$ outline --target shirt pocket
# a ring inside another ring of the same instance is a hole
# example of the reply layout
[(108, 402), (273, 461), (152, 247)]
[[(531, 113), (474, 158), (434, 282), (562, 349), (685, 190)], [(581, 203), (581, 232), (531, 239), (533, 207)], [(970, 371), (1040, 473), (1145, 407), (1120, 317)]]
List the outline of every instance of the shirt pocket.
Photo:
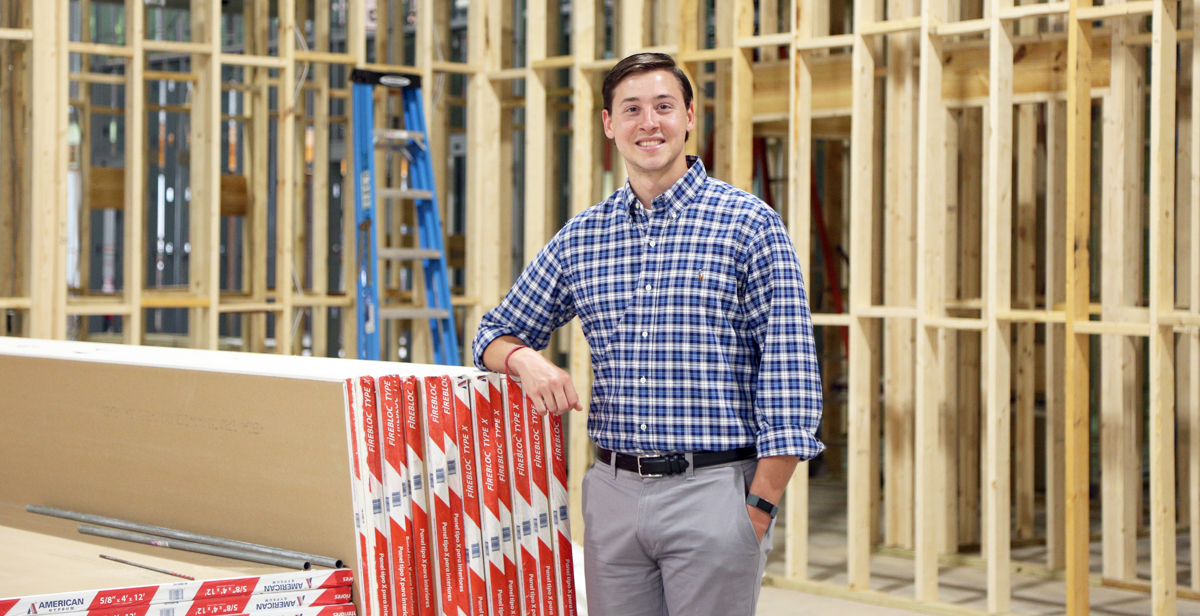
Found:
[(738, 274), (736, 261), (732, 257), (718, 254), (713, 254), (694, 261), (691, 268), (681, 286), (691, 299), (691, 303), (711, 320), (716, 319), (727, 321), (734, 317), (739, 305), (738, 298)]

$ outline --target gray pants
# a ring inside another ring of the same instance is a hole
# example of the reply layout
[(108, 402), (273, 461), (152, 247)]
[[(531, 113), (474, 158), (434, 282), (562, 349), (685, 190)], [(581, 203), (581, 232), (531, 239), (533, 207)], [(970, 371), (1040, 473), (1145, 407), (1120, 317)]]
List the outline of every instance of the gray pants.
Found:
[(585, 521), (584, 556), (589, 616), (754, 616), (761, 583), (775, 522), (759, 542), (744, 501), (758, 464), (754, 459), (661, 478), (645, 478), (598, 461), (586, 474), (583, 484), (583, 509)]

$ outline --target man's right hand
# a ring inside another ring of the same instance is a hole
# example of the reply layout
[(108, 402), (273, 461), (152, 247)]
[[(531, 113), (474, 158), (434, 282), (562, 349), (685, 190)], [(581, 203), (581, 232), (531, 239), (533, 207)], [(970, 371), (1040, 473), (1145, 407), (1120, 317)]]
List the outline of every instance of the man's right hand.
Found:
[(501, 336), (488, 345), (483, 354), (484, 365), (492, 371), (505, 372), (520, 381), (522, 388), (540, 414), (552, 413), (559, 415), (571, 409), (583, 410), (570, 375), (514, 336)]
[(544, 358), (541, 354), (527, 347), (517, 350), (508, 360), (509, 375), (518, 378), (524, 391), (537, 411), (543, 415), (550, 413), (560, 415), (572, 409), (583, 410), (570, 375), (565, 371)]

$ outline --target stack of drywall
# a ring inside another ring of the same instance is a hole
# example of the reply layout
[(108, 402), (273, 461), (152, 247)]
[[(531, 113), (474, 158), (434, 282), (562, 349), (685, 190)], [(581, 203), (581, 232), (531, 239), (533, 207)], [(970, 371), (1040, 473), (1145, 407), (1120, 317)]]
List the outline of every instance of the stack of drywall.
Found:
[(451, 376), (362, 376), (346, 380), (346, 414), (359, 564), (359, 596), (365, 615), (381, 616), (575, 616), (576, 606), (566, 495), (566, 476), (561, 418), (540, 416), (529, 404), (518, 383), (495, 373)]
[(353, 573), (345, 568), (340, 570), (295, 572), (229, 579), (185, 582), (148, 586), (62, 593), (0, 600), (0, 616), (21, 616), (53, 614), (57, 616), (203, 616), (226, 615), (267, 616), (357, 616), (357, 611), (351, 601)]

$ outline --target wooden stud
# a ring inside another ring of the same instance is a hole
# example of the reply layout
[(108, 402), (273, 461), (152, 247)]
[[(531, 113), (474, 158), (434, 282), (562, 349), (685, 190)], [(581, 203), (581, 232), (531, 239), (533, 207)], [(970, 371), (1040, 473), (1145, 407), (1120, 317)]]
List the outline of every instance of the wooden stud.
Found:
[(140, 308), (143, 288), (145, 249), (143, 242), (146, 162), (144, 156), (146, 144), (145, 119), (145, 80), (140, 77), (145, 68), (145, 53), (141, 45), (145, 35), (145, 5), (138, 0), (126, 0), (126, 45), (131, 51), (130, 57), (126, 62), (125, 113), (124, 226), (123, 248), (124, 252), (124, 302), (128, 309), (128, 315), (123, 317), (122, 325), (124, 342), (128, 344), (142, 344), (144, 330), (143, 319), (144, 311)]
[[(1142, 51), (1123, 43), (1127, 36), (1136, 31), (1136, 24), (1125, 18), (1112, 22), (1111, 66), (1113, 85), (1103, 103), (1103, 112), (1102, 243), (1106, 248), (1101, 255), (1102, 279), (1101, 289), (1102, 319), (1115, 321), (1120, 310), (1136, 305), (1142, 286), (1140, 268), (1126, 267), (1129, 263), (1142, 260), (1142, 155), (1144, 128), (1142, 121)], [(1136, 537), (1138, 526), (1139, 479), (1135, 473), (1140, 453), (1137, 425), (1141, 407), (1141, 391), (1138, 382), (1140, 339), (1106, 335), (1101, 340), (1101, 371), (1108, 376), (1100, 383), (1101, 493), (1103, 536), (1103, 573), (1107, 578), (1129, 580), (1136, 579)]]
[[(525, 130), (524, 227), (524, 265), (528, 264), (549, 240), (547, 225), (550, 209), (549, 202), (550, 186), (547, 180), (554, 170), (550, 159), (553, 143), (548, 124), (546, 76), (557, 72), (544, 73), (527, 67), (525, 79)], [(526, 28), (526, 65), (531, 66), (533, 62), (546, 58), (548, 54), (548, 42), (547, 31), (550, 17), (548, 13), (546, 0), (533, 0), (527, 5)]]
[(941, 99), (943, 67), (941, 41), (932, 31), (945, 15), (945, 2), (938, 0), (923, 0), (921, 14), (918, 131), (917, 269), (916, 378), (914, 410), (915, 416), (914, 542), (916, 551), (915, 574), (915, 597), (921, 601), (936, 601), (938, 582), (937, 558), (940, 516), (944, 513), (944, 486), (938, 480), (937, 466), (941, 459), (940, 419), (944, 403), (944, 387), (941, 370), (942, 331), (927, 325), (926, 319), (944, 317), (945, 284), (940, 265), (944, 248), (945, 186), (943, 175), (946, 170), (944, 140), (946, 110)]
[[(888, 272), (884, 279), (884, 303), (889, 306), (915, 306), (916, 254), (912, 239), (915, 233), (917, 184), (916, 128), (918, 77), (915, 55), (917, 35), (905, 33), (887, 37), (888, 57), (886, 88), (885, 206), (886, 228), (884, 249)], [(887, 470), (883, 500), (885, 508), (885, 542), (890, 546), (913, 548), (913, 448), (915, 360), (915, 323), (909, 319), (889, 319), (884, 321), (884, 466)], [(909, 0), (890, 0), (888, 10), (889, 17), (902, 19), (916, 15), (916, 6)]]
[[(1191, 590), (1200, 592), (1200, 329), (1188, 334), (1190, 350), (1190, 370), (1185, 380), (1190, 383), (1187, 419), (1191, 436), (1191, 450), (1188, 458), (1191, 500), (1189, 526), (1191, 578)], [(1200, 82), (1200, 45), (1194, 42), (1190, 50), (1192, 91), (1191, 96), (1190, 172), (1187, 176), (1190, 184), (1190, 236), (1192, 240), (1189, 258), (1189, 269), (1191, 273), (1189, 307), (1192, 314), (1200, 314), (1200, 92), (1195, 91)], [(1194, 0), (1190, 4), (1194, 32), (1200, 18), (1200, 7)]]
[(1012, 6), (1012, 0), (995, 0), (991, 5), (989, 96), (985, 124), (988, 158), (990, 162), (984, 208), (985, 287), (983, 316), (986, 322), (984, 334), (984, 431), (986, 460), (984, 474), (983, 542), (987, 564), (987, 602), (989, 614), (1007, 614), (1011, 602), (1010, 543), (1010, 457), (1011, 421), (1010, 392), (1012, 341), (1008, 323), (997, 318), (997, 313), (1011, 308), (1012, 286), (1011, 258), (1012, 204), (1013, 50), (1011, 24), (999, 18), (1000, 13)]
[[(1175, 270), (1175, 305), (1181, 307), (1187, 304), (1191, 294), (1192, 278), (1190, 260), (1193, 238), (1188, 234), (1191, 229), (1191, 180), (1189, 174), (1191, 166), (1191, 148), (1192, 53), (1193, 41), (1179, 40), (1178, 79), (1176, 94), (1176, 141), (1175, 178), (1176, 210), (1174, 266)], [(1191, 518), (1190, 465), (1191, 450), (1195, 441), (1187, 418), (1190, 407), (1188, 403), (1194, 386), (1186, 377), (1190, 372), (1191, 339), (1186, 332), (1177, 339), (1175, 351), (1176, 376), (1175, 396), (1177, 444), (1175, 459), (1177, 524), (1186, 525)], [(1194, 24), (1193, 13), (1194, 5), (1184, 1), (1179, 7), (1178, 24)]]
[[(30, 337), (64, 339), (66, 334), (65, 224), (65, 178), (67, 161), (66, 142), (66, 105), (57, 105), (58, 100), (66, 101), (65, 80), (44, 77), (31, 80), (31, 100), (40, 102), (33, 106), (30, 139), (33, 146), (31, 164), (32, 176), (38, 179), (30, 185), (32, 220), (29, 290), (31, 304), (29, 333)], [(49, 76), (59, 75), (68, 64), (59, 41), (66, 38), (66, 5), (34, 2), (32, 8), (31, 74)], [(56, 105), (46, 105), (45, 101), (54, 101)]]
[[(958, 439), (962, 445), (959, 450), (958, 471), (959, 500), (958, 505), (958, 541), (960, 545), (979, 543), (980, 537), (980, 467), (981, 345), (981, 336), (974, 332), (958, 332), (959, 368), (957, 386), (959, 404)], [(963, 108), (959, 135), (961, 154), (960, 213), (958, 222), (960, 239), (959, 296), (964, 297), (980, 297), (982, 289), (982, 213), (984, 154), (983, 149), (982, 108)]]
[[(330, 91), (329, 64), (316, 62), (312, 67), (314, 80), (317, 87), (314, 97), (313, 122), (312, 213), (313, 227), (311, 236), (312, 268), (312, 294), (319, 296), (328, 296), (329, 212), (330, 185), (329, 181), (330, 159), (329, 137)], [(317, 357), (328, 357), (328, 307), (315, 305), (311, 310), (312, 354)], [(315, 45), (314, 50), (326, 52), (330, 51), (330, 9), (329, 0), (313, 0)]]
[[(1047, 324), (1045, 332), (1046, 374), (1045, 389), (1045, 503), (1047, 568), (1060, 571), (1065, 565), (1065, 431), (1063, 397), (1064, 369), (1061, 359), (1065, 354), (1064, 325)], [(1066, 265), (1065, 233), (1066, 123), (1066, 102), (1053, 101), (1047, 104), (1046, 125), (1046, 178), (1046, 259), (1045, 300), (1048, 309), (1065, 301), (1065, 290), (1063, 275)]]
[[(869, 358), (879, 349), (871, 346), (873, 325), (870, 319), (856, 314), (872, 302), (873, 225), (867, 223), (873, 219), (876, 190), (874, 149), (877, 131), (875, 109), (876, 86), (875, 71), (876, 62), (873, 41), (860, 34), (854, 36), (852, 84), (855, 92), (851, 126), (850, 197), (850, 311), (852, 316), (849, 337), (847, 464), (848, 469), (847, 524), (848, 581), (852, 589), (865, 590), (870, 588), (871, 508), (870, 478), (872, 469), (873, 419), (872, 398), (878, 394), (872, 381)], [(878, 19), (874, 3), (868, 3), (856, 10), (856, 31)], [(826, 32), (818, 8), (819, 2), (808, 2), (804, 8), (812, 8), (813, 34)]]
[[(1036, 387), (1035, 376), (1035, 323), (1028, 322), (1015, 325), (1015, 341), (1012, 360), (1015, 395), (1013, 456), (1014, 468), (1015, 522), (1014, 535), (1018, 540), (1034, 537), (1035, 481), (1035, 424), (1034, 411)], [(1037, 153), (1039, 104), (1025, 104), (1018, 107), (1016, 146), (1014, 150), (1017, 171), (1014, 284), (1016, 308), (1033, 310), (1036, 299)]]
[[(789, 233), (796, 248), (804, 280), (811, 285), (811, 209), (812, 153), (813, 143), (811, 113), (812, 78), (807, 55), (791, 52), (788, 59), (791, 88), (796, 95), (790, 98), (788, 152), (789, 168), (786, 207), (786, 219)], [(807, 579), (809, 527), (809, 462), (799, 463), (785, 493), (787, 517), (785, 544), (786, 578), (796, 580)], [(789, 9), (790, 30), (796, 40), (813, 36), (811, 16), (814, 0), (792, 0)]]
[[(250, 184), (252, 214), (246, 218), (249, 248), (247, 260), (249, 267), (249, 284), (251, 295), (257, 302), (265, 302), (267, 291), (267, 220), (269, 192), (269, 101), (268, 68), (252, 67), (247, 69), (253, 87), (248, 108), (252, 118), (246, 139), (250, 150), (245, 167)], [(267, 0), (249, 0), (244, 4), (245, 18), (245, 48), (250, 55), (266, 55), (268, 48), (269, 13)], [(267, 319), (265, 312), (242, 316), (244, 339), (243, 349), (253, 352), (265, 352), (266, 326)], [(351, 34), (354, 26), (354, 12), (350, 11)], [(278, 95), (286, 88), (277, 88)]]
[(1068, 37), (1067, 64), (1066, 227), (1066, 302), (1064, 386), (1065, 423), (1066, 571), (1067, 584), (1066, 599), (1068, 616), (1083, 616), (1090, 611), (1088, 582), (1089, 534), (1089, 418), (1088, 365), (1090, 341), (1087, 334), (1076, 334), (1076, 322), (1089, 320), (1088, 308), (1090, 285), (1088, 244), (1090, 213), (1090, 188), (1092, 23), (1077, 19), (1078, 10), (1091, 6), (1091, 0), (1070, 0), (1066, 29)]
[[(467, 331), (475, 331), (484, 312), (499, 304), (503, 291), (499, 284), (502, 248), (498, 235), (490, 231), (501, 227), (497, 197), (499, 193), (499, 178), (487, 161), (499, 160), (499, 97), (494, 85), (485, 74), (479, 73), (470, 77), (468, 100), (468, 142), (471, 155), (468, 164), (470, 199), (472, 207), (468, 209), (468, 249), (467, 296), (479, 298), (480, 304), (468, 309)], [(491, 29), (497, 27), (500, 16), (491, 12), (496, 9), (494, 0), (474, 0), (470, 5), (468, 32), (471, 63), (489, 70), (500, 69), (500, 41), (492, 36)]]
[[(1155, 325), (1159, 315), (1174, 312), (1175, 166), (1175, 104), (1177, 57), (1177, 3), (1165, 0), (1155, 0), (1153, 8), (1153, 32), (1148, 61), (1151, 65), (1150, 96), (1150, 141), (1149, 206), (1150, 218), (1149, 283), (1151, 324)], [(1177, 582), (1175, 493), (1175, 370), (1174, 351), (1175, 335), (1173, 327), (1158, 325), (1153, 328), (1149, 342), (1149, 439), (1150, 450), (1151, 598), (1153, 614), (1171, 616), (1176, 613)]]
[(221, 18), (220, 3), (213, 0), (191, 0), (193, 42), (203, 44), (206, 52), (192, 54), (192, 69), (198, 76), (190, 126), (192, 214), (190, 218), (192, 251), (189, 260), (189, 289), (192, 294), (207, 299), (208, 306), (189, 309), (189, 337), (194, 347), (216, 350), (218, 346), (219, 288), (220, 106), (220, 84)]
[(285, 64), (279, 71), (280, 85), (277, 90), (278, 123), (277, 137), (276, 238), (276, 303), (282, 306), (275, 319), (276, 352), (289, 355), (292, 351), (294, 312), (292, 302), (294, 291), (295, 234), (293, 228), (295, 218), (296, 198), (294, 183), (296, 148), (296, 75), (294, 54), (296, 45), (295, 0), (280, 0), (278, 6), (278, 23), (277, 46), (279, 56)]

